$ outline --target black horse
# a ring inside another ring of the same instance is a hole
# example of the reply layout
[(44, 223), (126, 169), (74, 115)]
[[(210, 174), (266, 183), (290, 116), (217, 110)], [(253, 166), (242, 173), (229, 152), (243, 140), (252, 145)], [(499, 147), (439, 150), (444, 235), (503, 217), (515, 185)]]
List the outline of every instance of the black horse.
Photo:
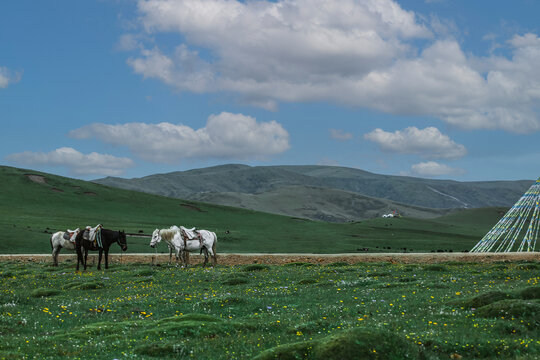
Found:
[[(103, 251), (105, 254), (105, 268), (108, 269), (108, 257), (109, 249), (112, 243), (117, 242), (123, 251), (127, 251), (127, 243), (125, 231), (114, 231), (101, 228), (101, 239), (102, 247), (99, 247), (96, 242), (83, 239), (84, 230), (80, 232), (75, 239), (77, 255), (77, 265), (76, 269), (79, 270), (79, 264), (82, 263), (85, 271), (87, 268), (87, 259), (89, 250), (95, 251), (99, 251), (99, 256), (97, 269), (100, 270)], [(83, 247), (84, 249), (84, 260), (83, 257)]]

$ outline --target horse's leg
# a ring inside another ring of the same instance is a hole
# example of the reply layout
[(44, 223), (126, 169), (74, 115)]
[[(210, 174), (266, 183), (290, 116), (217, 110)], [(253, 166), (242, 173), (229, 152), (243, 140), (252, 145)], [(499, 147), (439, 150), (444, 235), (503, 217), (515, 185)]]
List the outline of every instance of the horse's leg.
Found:
[(105, 269), (108, 269), (108, 250), (105, 250)]
[(212, 255), (212, 266), (215, 266), (216, 264), (216, 259), (215, 254), (211, 248), (208, 248), (207, 250), (210, 255), (211, 257)]
[(58, 265), (58, 255), (60, 251), (61, 247), (62, 246), (58, 246), (53, 248), (52, 256), (53, 258), (53, 266), (57, 267)]
[(217, 264), (217, 254), (216, 250), (217, 246), (217, 237), (215, 233), (213, 233), (214, 240), (212, 244), (213, 262), (213, 264), (214, 268)]
[(208, 251), (205, 246), (204, 248), (203, 246), (202, 250), (204, 253), (204, 260), (203, 267), (207, 267), (206, 266), (208, 262)]
[(208, 251), (212, 257), (212, 265), (214, 268), (217, 264), (217, 261), (215, 249), (215, 239), (214, 242), (213, 241), (212, 246), (207, 248)]
[(84, 270), (88, 269), (87, 268), (87, 261), (88, 253), (88, 249), (85, 248), (84, 253)]
[(82, 251), (80, 247), (78, 245), (76, 249), (77, 255), (77, 263), (76, 270), (79, 271), (79, 265), (81, 261), (82, 263)]
[(186, 248), (185, 248), (181, 251), (180, 255), (182, 262), (182, 267), (187, 267), (187, 253), (188, 253)]
[(100, 247), (98, 257), (98, 263), (97, 270), (101, 270), (101, 264), (103, 251)]
[(184, 249), (185, 262), (186, 268), (189, 266), (190, 256), (190, 252), (186, 249), (188, 248)]

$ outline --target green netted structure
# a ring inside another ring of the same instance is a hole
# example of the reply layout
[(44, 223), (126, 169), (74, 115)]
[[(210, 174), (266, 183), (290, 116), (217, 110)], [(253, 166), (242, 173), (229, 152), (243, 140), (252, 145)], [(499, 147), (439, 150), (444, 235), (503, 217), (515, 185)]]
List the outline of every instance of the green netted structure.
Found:
[(540, 229), (540, 177), (504, 216), (500, 220), (472, 249), (471, 252), (532, 252), (536, 250), (536, 245), (538, 236)]

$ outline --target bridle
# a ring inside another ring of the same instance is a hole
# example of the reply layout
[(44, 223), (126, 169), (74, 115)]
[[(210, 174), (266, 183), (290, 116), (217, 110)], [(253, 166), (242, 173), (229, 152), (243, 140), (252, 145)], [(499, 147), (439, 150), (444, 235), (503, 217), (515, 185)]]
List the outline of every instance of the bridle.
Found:
[(127, 247), (127, 241), (126, 241), (123, 243), (120, 241), (122, 237), (120, 231), (118, 231), (117, 242), (119, 246), (123, 249), (125, 248), (123, 247)]

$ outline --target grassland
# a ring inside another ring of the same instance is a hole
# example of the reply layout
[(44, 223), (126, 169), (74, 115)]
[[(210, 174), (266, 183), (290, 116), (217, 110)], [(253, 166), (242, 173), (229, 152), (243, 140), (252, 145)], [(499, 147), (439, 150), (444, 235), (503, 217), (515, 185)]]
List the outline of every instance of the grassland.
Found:
[[(427, 252), (439, 250), (461, 251), (470, 249), (500, 217), (505, 209), (499, 208), (469, 210), (431, 220), (423, 220), (411, 218), (376, 219), (344, 224), (336, 224), (314, 221), (192, 201), (187, 201), (108, 187), (88, 182), (27, 170), (0, 166), (0, 253), (50, 253), (49, 233), (60, 230), (98, 224), (113, 230), (124, 230), (129, 233), (150, 233), (156, 228), (168, 227), (172, 224), (190, 226), (216, 231), (218, 238), (218, 252), (350, 253), (366, 248), (371, 252), (387, 252), (402, 251)], [(148, 252), (148, 239), (130, 237), (128, 252)], [(118, 247), (112, 247), (113, 251), (119, 251)], [(28, 175), (33, 175), (34, 182)]]
[(188, 358), (205, 359), (450, 359), (538, 359), (540, 355), (540, 307), (539, 264), (534, 262), (485, 264), (453, 263), (430, 265), (398, 265), (378, 263), (350, 265), (339, 263), (324, 266), (295, 263), (285, 266), (250, 265), (244, 266), (224, 266), (213, 269), (196, 267), (185, 270), (165, 266), (133, 265), (116, 265), (107, 271), (74, 272), (72, 263), (66, 262), (55, 268), (49, 265), (2, 262), (0, 266), (0, 359), (114, 359)]

